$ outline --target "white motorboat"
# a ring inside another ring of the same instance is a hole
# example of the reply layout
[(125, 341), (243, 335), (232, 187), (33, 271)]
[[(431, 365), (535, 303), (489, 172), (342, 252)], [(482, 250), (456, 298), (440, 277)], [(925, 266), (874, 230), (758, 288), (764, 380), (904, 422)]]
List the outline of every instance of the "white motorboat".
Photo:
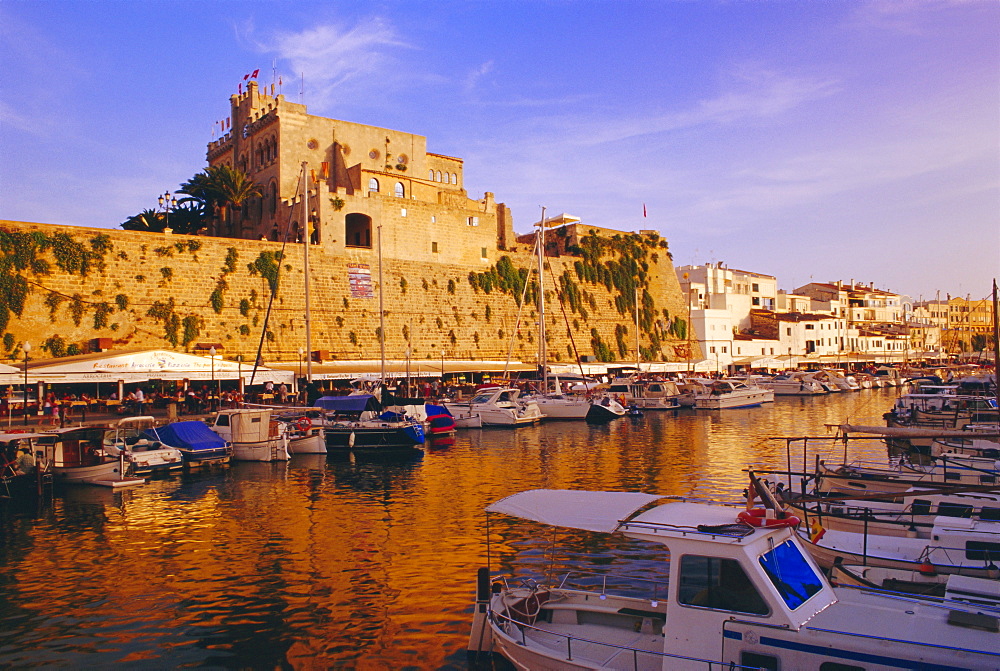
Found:
[(621, 399), (623, 406), (634, 406), (642, 410), (672, 410), (680, 407), (680, 399), (683, 393), (676, 381), (670, 380), (647, 379), (633, 376), (613, 379), (608, 389), (608, 394), (617, 399)]
[(760, 405), (766, 402), (774, 402), (774, 392), (742, 381), (730, 379), (715, 380), (703, 390), (695, 393), (694, 398), (694, 408), (699, 409), (727, 409), (751, 407)]
[(229, 409), (219, 411), (210, 428), (232, 446), (232, 459), (243, 461), (285, 461), (289, 460), (288, 437), (283, 424), (273, 419), (270, 410), (252, 409)]
[(562, 420), (585, 420), (590, 410), (591, 401), (585, 397), (558, 393), (543, 393), (522, 397), (524, 401), (531, 401), (536, 404), (545, 419)]
[[(556, 576), (554, 565), (543, 575), (536, 562), (517, 578), (495, 575), (481, 568), (468, 649), (473, 655), (496, 651), (520, 669), (630, 669), (634, 670), (787, 669), (997, 668), (1000, 663), (999, 613), (960, 600), (935, 602), (881, 592), (832, 586), (806, 552), (792, 528), (763, 517), (758, 528), (738, 521), (738, 508), (676, 501), (647, 508), (661, 497), (644, 493), (535, 490), (512, 495), (489, 506), (486, 511), (531, 520), (548, 526), (624, 536), (627, 542), (650, 544), (639, 567), (623, 575), (605, 573), (580, 579), (572, 571)], [(667, 586), (644, 578), (656, 571), (667, 576)], [(504, 567), (517, 559), (504, 555)]]
[(178, 449), (144, 435), (145, 431), (156, 426), (155, 419), (151, 416), (138, 416), (121, 418), (115, 427), (106, 431), (104, 437), (104, 449), (106, 453), (116, 459), (122, 455), (131, 466), (131, 472), (135, 475), (150, 475), (183, 469), (184, 465), (183, 453)]
[(534, 424), (542, 419), (543, 415), (537, 403), (533, 401), (520, 398), (519, 390), (508, 387), (483, 388), (468, 402), (449, 402), (443, 403), (457, 419), (461, 414), (479, 414), (483, 426), (516, 427)]
[(805, 396), (820, 395), (828, 393), (825, 388), (808, 374), (794, 372), (774, 376), (757, 378), (756, 382), (761, 388), (769, 389), (776, 395), (792, 395)]

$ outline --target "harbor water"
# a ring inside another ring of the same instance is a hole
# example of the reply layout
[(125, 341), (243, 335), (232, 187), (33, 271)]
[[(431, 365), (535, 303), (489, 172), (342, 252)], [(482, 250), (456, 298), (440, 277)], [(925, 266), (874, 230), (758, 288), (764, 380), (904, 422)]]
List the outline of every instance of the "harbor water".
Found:
[[(885, 446), (874, 441), (834, 442), (828, 423), (884, 424), (881, 417), (901, 390), (891, 388), (804, 398), (782, 397), (765, 406), (740, 410), (647, 412), (643, 418), (618, 420), (607, 425), (561, 422), (514, 430), (466, 430), (447, 441), (394, 458), (300, 455), (283, 464), (238, 463), (214, 472), (178, 475), (119, 493), (86, 485), (58, 490), (51, 502), (0, 502), (0, 667), (249, 668), (464, 669), (477, 567), (486, 565), (486, 505), (511, 493), (534, 488), (622, 490), (737, 502), (747, 484), (746, 468), (783, 469), (790, 454), (793, 468), (812, 467), (817, 453), (831, 462), (857, 458), (885, 458)], [(514, 521), (492, 525), (490, 539), (503, 564), (541, 562), (541, 543), (516, 544), (513, 531), (533, 531)], [(603, 547), (578, 556), (581, 569), (605, 562)], [(772, 438), (812, 436), (805, 457), (801, 445)]]

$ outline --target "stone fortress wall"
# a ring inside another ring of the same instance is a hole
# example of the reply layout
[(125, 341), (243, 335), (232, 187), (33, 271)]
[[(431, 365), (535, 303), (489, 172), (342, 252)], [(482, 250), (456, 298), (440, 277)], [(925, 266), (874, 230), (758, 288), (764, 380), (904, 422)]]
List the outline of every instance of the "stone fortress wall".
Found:
[[(257, 240), (163, 234), (0, 221), (0, 235), (24, 268), (15, 272), (28, 289), (22, 306), (13, 301), (3, 333), (3, 354), (10, 357), (23, 339), (33, 343), (32, 359), (52, 356), (39, 346), (55, 337), (84, 351), (95, 338), (111, 339), (113, 348), (156, 347), (191, 350), (199, 343), (216, 343), (228, 359), (238, 354), (252, 361), (264, 323), (275, 256), (282, 244)], [(434, 255), (407, 255), (407, 249), (416, 244), (408, 235), (427, 241), (434, 231), (396, 228), (383, 239), (383, 268), (387, 358), (404, 359), (408, 348), (412, 359), (453, 359), (504, 360), (513, 337), (513, 357), (530, 363), (538, 360), (535, 305), (525, 305), (518, 328), (518, 306), (512, 294), (470, 280), (470, 272), (483, 273), (497, 266), (498, 257), (507, 257), (514, 268), (533, 269), (536, 264), (530, 245), (517, 244), (507, 251), (488, 246), (489, 258), (468, 263), (426, 261)], [(324, 245), (310, 245), (311, 349), (328, 351), (331, 358), (347, 360), (378, 359), (378, 244), (336, 251)], [(635, 361), (634, 318), (615, 309), (615, 294), (605, 284), (576, 281), (577, 311), (563, 301), (578, 353), (594, 356), (592, 328), (613, 351), (617, 361)], [(298, 348), (305, 347), (303, 244), (286, 244), (263, 352), (264, 361), (296, 361)], [(685, 308), (672, 263), (663, 243), (648, 261), (647, 287), (655, 302), (657, 330), (665, 360), (684, 360), (689, 343), (666, 332), (668, 321), (685, 318)], [(572, 362), (570, 340), (552, 277), (577, 277), (579, 257), (556, 253), (546, 259), (551, 269), (545, 279), (549, 362)], [(373, 298), (353, 298), (348, 280), (348, 264), (368, 264), (375, 290)], [(466, 244), (443, 233), (439, 244)], [(628, 349), (624, 356), (617, 350), (616, 339)], [(642, 335), (642, 347), (649, 346), (648, 334)], [(45, 250), (38, 249), (38, 240), (48, 241)], [(23, 248), (33, 238), (34, 251)]]

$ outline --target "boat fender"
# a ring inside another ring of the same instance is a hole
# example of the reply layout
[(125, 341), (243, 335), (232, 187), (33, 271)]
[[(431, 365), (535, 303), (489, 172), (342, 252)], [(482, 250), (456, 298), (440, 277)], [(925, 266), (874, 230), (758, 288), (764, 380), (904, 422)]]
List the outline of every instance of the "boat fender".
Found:
[(924, 576), (936, 576), (937, 574), (936, 567), (928, 559), (924, 559), (919, 568), (919, 573)]
[(738, 514), (738, 520), (755, 527), (797, 527), (800, 523), (799, 518), (791, 515), (787, 515), (783, 518), (766, 518), (766, 509), (758, 507)]
[(353, 448), (355, 444), (355, 434), (352, 430), (348, 438), (348, 447)]
[(312, 426), (312, 420), (308, 417), (303, 416), (298, 419), (295, 424), (299, 431), (305, 432), (309, 430)]

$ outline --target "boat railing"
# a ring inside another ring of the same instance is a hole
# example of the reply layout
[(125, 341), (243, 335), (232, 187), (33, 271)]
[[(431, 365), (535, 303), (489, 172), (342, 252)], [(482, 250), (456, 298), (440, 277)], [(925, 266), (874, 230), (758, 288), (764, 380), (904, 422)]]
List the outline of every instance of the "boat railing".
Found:
[[(610, 594), (621, 594), (646, 598), (655, 604), (661, 595), (665, 597), (667, 593), (667, 582), (624, 574), (614, 573), (602, 573), (583, 571), (569, 571), (562, 576), (558, 583), (558, 589), (578, 589), (586, 591), (595, 591), (603, 598)], [(646, 586), (641, 590), (633, 589), (640, 585)], [(642, 592), (638, 596), (635, 592)]]
[(759, 667), (753, 667), (718, 661), (709, 660), (664, 652), (647, 650), (605, 642), (555, 631), (523, 622), (501, 613), (491, 610), (489, 616), (497, 627), (520, 645), (528, 649), (527, 632), (536, 631), (546, 636), (564, 640), (566, 645), (566, 661), (573, 662), (573, 643), (602, 647), (632, 654), (632, 670), (638, 671), (640, 657), (664, 660), (670, 659), (703, 664), (706, 671), (759, 671)]

